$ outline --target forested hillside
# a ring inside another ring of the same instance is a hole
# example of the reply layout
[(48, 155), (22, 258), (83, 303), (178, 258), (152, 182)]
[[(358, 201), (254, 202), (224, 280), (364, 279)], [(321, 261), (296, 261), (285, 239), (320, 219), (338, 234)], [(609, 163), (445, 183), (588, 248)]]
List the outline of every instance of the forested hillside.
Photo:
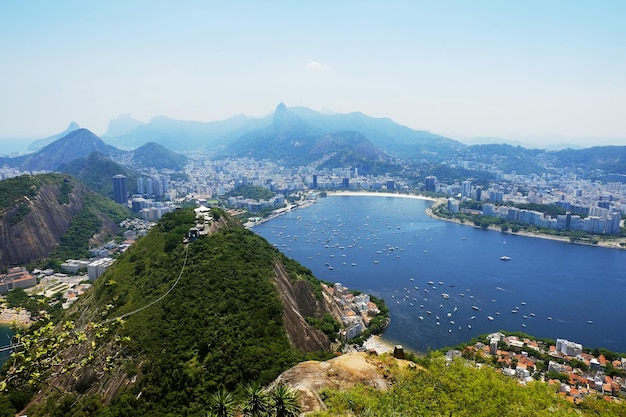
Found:
[(511, 417), (543, 416), (547, 417), (574, 416), (592, 416), (615, 417), (626, 415), (626, 405), (607, 401), (601, 397), (593, 398), (589, 397), (574, 405), (557, 395), (560, 385), (535, 381), (522, 386), (513, 378), (503, 376), (490, 366), (477, 367), (461, 358), (449, 361), (438, 351), (418, 359), (419, 366), (401, 367), (391, 358), (387, 358), (384, 368), (390, 386), (389, 390), (381, 390), (361, 384), (349, 389), (325, 389), (320, 393), (327, 407), (327, 411), (312, 413), (313, 417), (358, 416), (401, 416), (406, 417), (439, 416), (470, 417), (478, 416)]
[(62, 260), (86, 256), (90, 243), (102, 243), (116, 234), (119, 222), (131, 214), (129, 210), (118, 204), (87, 189), (83, 184), (67, 175), (53, 174), (42, 174), (38, 175), (25, 175), (0, 181), (0, 267), (4, 267), (46, 260)]
[[(26, 336), (20, 340), (32, 340), (9, 365), (5, 378), (9, 390), (2, 401), (9, 401), (16, 412), (20, 410), (27, 392), (35, 397), (26, 411), (29, 416), (66, 415), (149, 415), (157, 416), (172, 415), (206, 416), (212, 404), (212, 395), (223, 388), (241, 397), (247, 382), (268, 384), (281, 372), (304, 359), (329, 357), (327, 352), (306, 352), (291, 345), (285, 328), (284, 309), (276, 285), (276, 267), (286, 270), (292, 283), (302, 282), (310, 288), (308, 296), (314, 300), (320, 296), (311, 284), (320, 285), (307, 269), (288, 259), (263, 239), (242, 227), (224, 213), (214, 210), (210, 234), (184, 245), (183, 238), (196, 219), (192, 210), (181, 210), (166, 215), (154, 229), (131, 248), (96, 282), (92, 292), (81, 298), (58, 324), (42, 325), (36, 336)], [(324, 334), (307, 325), (297, 330), (302, 334)]]

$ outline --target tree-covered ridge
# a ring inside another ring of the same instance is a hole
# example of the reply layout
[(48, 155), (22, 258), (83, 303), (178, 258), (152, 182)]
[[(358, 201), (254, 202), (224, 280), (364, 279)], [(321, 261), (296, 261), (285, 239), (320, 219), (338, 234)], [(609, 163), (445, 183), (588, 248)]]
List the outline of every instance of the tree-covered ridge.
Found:
[(184, 155), (180, 155), (155, 142), (149, 142), (132, 151), (132, 160), (134, 164), (140, 167), (163, 169), (169, 169), (181, 171), (188, 162), (188, 158)]
[(624, 174), (626, 171), (626, 146), (597, 146), (579, 150), (567, 149), (552, 153), (556, 159), (559, 166), (568, 166), (579, 167), (585, 170), (601, 170), (607, 173)]
[(91, 239), (102, 232), (104, 237), (114, 237), (118, 231), (118, 225), (122, 220), (131, 216), (132, 214), (129, 209), (110, 200), (98, 194), (92, 193), (83, 195), (83, 208), (72, 220), (68, 229), (61, 238), (60, 245), (50, 252), (49, 259), (51, 263), (60, 262), (70, 259), (89, 257), (88, 251), (91, 246)]
[(253, 185), (241, 185), (232, 190), (226, 195), (235, 197), (238, 196), (242, 196), (247, 199), (253, 199), (258, 201), (263, 200), (269, 200), (273, 195), (272, 191), (267, 188)]
[[(47, 380), (48, 384), (66, 387), (61, 396), (57, 390), (50, 390), (47, 398), (29, 410), (29, 415), (50, 415), (69, 400), (81, 399), (66, 415), (84, 415), (86, 403), (98, 410), (98, 415), (176, 415), (205, 416), (211, 408), (213, 395), (223, 389), (233, 393), (237, 401), (243, 398), (244, 386), (254, 380), (266, 386), (281, 372), (300, 361), (328, 354), (306, 354), (291, 347), (287, 338), (282, 317), (283, 308), (275, 286), (273, 265), (286, 259), (280, 252), (260, 237), (242, 227), (225, 225), (235, 222), (222, 212), (218, 219), (224, 226), (219, 230), (185, 245), (182, 238), (195, 222), (193, 210), (188, 209), (166, 214), (161, 222), (131, 248), (95, 283), (93, 292), (82, 297), (64, 318), (80, 328), (90, 321), (114, 320), (125, 315), (123, 326), (97, 340), (98, 350), (112, 361), (105, 363), (109, 370), (100, 378), (87, 378), (88, 369), (76, 370), (74, 380)], [(306, 268), (296, 268), (285, 261), (287, 271), (296, 273), (299, 279), (314, 279)], [(119, 391), (109, 406), (102, 406), (109, 398), (103, 392)], [(93, 367), (98, 370), (98, 361), (106, 358), (95, 357)], [(121, 348), (118, 340), (127, 340)], [(36, 388), (47, 388), (45, 383)]]
[(7, 179), (0, 181), (0, 217), (4, 215), (6, 210), (21, 204), (29, 199), (34, 198), (37, 194), (42, 185), (48, 184), (61, 186), (66, 176), (55, 174), (47, 174), (45, 175), (23, 175)]
[(588, 399), (577, 405), (570, 404), (556, 394), (559, 387), (536, 381), (523, 386), (513, 379), (505, 377), (489, 366), (477, 367), (461, 358), (450, 361), (446, 361), (442, 354), (435, 352), (417, 361), (424, 367), (413, 367), (403, 368), (391, 366), (389, 378), (392, 382), (390, 390), (382, 391), (361, 385), (348, 390), (327, 389), (320, 393), (329, 410), (310, 414), (315, 417), (328, 417), (352, 415), (361, 416), (401, 416), (405, 417), (432, 416), (506, 416), (516, 417), (537, 416), (623, 416), (626, 411), (624, 404), (609, 403), (603, 399)]
[(514, 146), (506, 144), (490, 144), (486, 145), (474, 145), (463, 149), (459, 154), (459, 158), (487, 164), (493, 164), (505, 172), (514, 172), (525, 175), (536, 174), (540, 174), (546, 171), (546, 161), (542, 161), (547, 158), (546, 151), (539, 149), (529, 149), (519, 146)]
[(135, 189), (135, 185), (139, 176), (136, 172), (121, 165), (115, 162), (108, 157), (98, 152), (93, 152), (86, 157), (75, 159), (59, 167), (60, 171), (73, 175), (94, 191), (112, 199), (113, 197), (113, 176), (118, 175), (123, 175), (127, 177), (127, 185), (131, 194)]

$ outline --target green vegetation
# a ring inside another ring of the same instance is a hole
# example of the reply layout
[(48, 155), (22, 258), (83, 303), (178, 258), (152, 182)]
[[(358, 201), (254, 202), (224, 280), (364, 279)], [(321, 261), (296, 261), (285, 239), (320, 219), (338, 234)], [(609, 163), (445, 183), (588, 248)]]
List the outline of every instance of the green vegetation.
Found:
[(546, 170), (542, 161), (545, 157), (545, 151), (538, 149), (529, 149), (519, 146), (514, 146), (507, 144), (486, 144), (484, 145), (475, 145), (464, 148), (460, 153), (460, 158), (478, 163), (491, 164), (497, 165), (503, 172), (513, 172), (524, 175), (537, 174), (543, 174)]
[(13, 226), (19, 223), (31, 210), (32, 199), (36, 197), (41, 187), (47, 184), (57, 184), (62, 186), (62, 190), (66, 191), (61, 195), (66, 195), (67, 191), (67, 186), (63, 181), (63, 176), (55, 174), (50, 174), (46, 175), (38, 175), (36, 176), (24, 175), (0, 181), (0, 219), (9, 216), (9, 224)]
[(66, 204), (70, 203), (70, 195), (73, 190), (73, 187), (69, 179), (65, 178), (61, 184), (61, 187), (59, 195), (57, 199), (58, 199), (59, 204)]
[(472, 178), (473, 183), (479, 185), (487, 185), (496, 179), (495, 174), (489, 172), (470, 170), (458, 167), (452, 167), (446, 164), (436, 164), (429, 162), (422, 162), (416, 166), (416, 171), (413, 177), (413, 186), (417, 186), (419, 182), (424, 183), (426, 177), (433, 175), (437, 177), (438, 181), (442, 182), (451, 183), (464, 180), (468, 178)]
[(59, 246), (52, 251), (49, 256), (48, 264), (53, 264), (62, 262), (68, 259), (88, 257), (88, 252), (90, 239), (104, 229), (109, 236), (113, 236), (117, 231), (109, 228), (102, 223), (105, 217), (114, 223), (110, 227), (116, 227), (115, 224), (132, 215), (128, 209), (104, 197), (97, 194), (86, 194), (83, 199), (83, 208), (73, 219), (68, 229), (63, 235)]
[(188, 161), (187, 157), (176, 153), (155, 142), (149, 142), (134, 150), (133, 153), (133, 162), (137, 165), (145, 167), (150, 167), (158, 169), (170, 169), (181, 172)]
[[(274, 263), (282, 262), (293, 279), (305, 279), (318, 284), (307, 269), (288, 259), (262, 238), (241, 227), (228, 227), (183, 246), (182, 239), (195, 218), (191, 208), (166, 214), (159, 225), (121, 256), (116, 263), (94, 285), (93, 292), (78, 300), (63, 319), (79, 328), (87, 310), (91, 321), (115, 318), (130, 313), (122, 325), (96, 339), (96, 349), (107, 357), (116, 358), (109, 364), (98, 354), (86, 365), (106, 374), (121, 369), (138, 380), (128, 388), (123, 388), (111, 405), (101, 408), (104, 400), (95, 394), (78, 395), (55, 391), (30, 414), (53, 414), (45, 410), (62, 409), (67, 402), (76, 404), (65, 415), (85, 415), (87, 404), (104, 416), (133, 415), (176, 415), (205, 416), (212, 406), (212, 397), (221, 390), (229, 391), (237, 402), (245, 398), (244, 385), (255, 380), (264, 386), (272, 381), (283, 371), (305, 359), (327, 359), (331, 353), (303, 353), (290, 347), (283, 324), (282, 306), (274, 281)], [(82, 360), (75, 350), (59, 350), (46, 357)], [(26, 381), (17, 379), (10, 384), (9, 397), (15, 394), (15, 390), (33, 377), (25, 374)], [(45, 388), (50, 381), (42, 373), (32, 386), (36, 389)], [(144, 310), (136, 311), (164, 295), (169, 294), (156, 304)], [(94, 382), (85, 380), (80, 392), (87, 392)], [(222, 212), (216, 213), (223, 222), (229, 217)]]
[[(605, 239), (611, 239), (615, 236), (597, 235), (587, 232), (575, 230), (556, 230), (549, 228), (544, 228), (529, 224), (498, 217), (484, 216), (481, 214), (473, 214), (465, 212), (460, 212), (454, 213), (450, 212), (444, 204), (433, 208), (432, 213), (438, 217), (448, 219), (456, 219), (463, 223), (471, 223), (478, 227), (485, 229), (492, 227), (496, 227), (505, 232), (509, 231), (516, 233), (520, 231), (568, 238), (572, 242), (576, 242), (592, 244), (598, 244), (600, 238)], [(555, 206), (539, 204), (513, 204), (512, 206), (522, 209), (533, 210), (545, 212), (551, 215), (565, 214), (565, 210)], [(483, 205), (479, 202), (473, 201), (459, 203), (461, 209), (481, 210)]]
[(258, 186), (250, 185), (243, 185), (237, 187), (229, 192), (226, 196), (231, 196), (235, 197), (238, 196), (242, 196), (247, 199), (260, 200), (269, 200), (273, 195), (272, 191), (267, 188)]
[(4, 295), (7, 301), (8, 308), (22, 308), (32, 313), (38, 313), (47, 304), (43, 302), (44, 297), (42, 296), (34, 297), (36, 296), (30, 296), (21, 288), (15, 288)]
[(59, 171), (71, 174), (82, 182), (94, 191), (106, 197), (113, 198), (113, 184), (112, 177), (116, 175), (123, 175), (127, 177), (127, 183), (128, 191), (132, 193), (136, 186), (138, 175), (137, 173), (115, 162), (108, 157), (98, 152), (94, 151), (86, 157), (73, 160), (61, 166)]
[[(37, 266), (52, 266), (69, 258), (78, 258), (86, 256), (90, 239), (95, 235), (105, 231), (110, 237), (117, 233), (117, 223), (132, 215), (129, 210), (100, 195), (89, 192), (78, 182), (63, 174), (44, 174), (32, 176), (25, 175), (0, 181), (0, 219), (6, 217), (9, 225), (14, 226), (21, 222), (33, 209), (49, 212), (53, 216), (64, 216), (72, 219), (69, 227), (61, 237), (60, 245), (51, 252), (48, 259), (38, 262)], [(80, 212), (74, 216), (69, 212), (63, 211), (54, 204), (66, 205), (76, 200), (76, 196), (80, 197), (83, 206)], [(56, 193), (56, 203), (51, 205), (58, 208), (54, 210), (47, 201), (38, 197), (43, 186), (47, 186)]]
[(320, 330), (329, 337), (330, 340), (334, 340), (337, 339), (337, 335), (341, 327), (340, 323), (335, 320), (330, 314), (326, 313), (320, 320), (314, 317), (307, 317), (305, 318), (307, 322), (316, 328)]
[(517, 204), (511, 204), (511, 206), (515, 207), (521, 210), (527, 210), (538, 211), (543, 213), (551, 217), (555, 217), (559, 215), (565, 215), (568, 211), (560, 207), (554, 205), (534, 203), (519, 203)]
[(388, 377), (393, 383), (388, 391), (380, 391), (370, 387), (360, 386), (347, 390), (325, 390), (321, 395), (328, 407), (328, 411), (313, 413), (313, 417), (323, 417), (353, 415), (362, 416), (536, 416), (569, 416), (573, 415), (588, 416), (622, 416), (626, 410), (623, 404), (617, 404), (591, 398), (578, 405), (570, 404), (555, 394), (556, 388), (541, 382), (535, 382), (522, 387), (516, 380), (503, 376), (491, 367), (485, 366), (478, 368), (461, 359), (447, 363), (441, 353), (434, 352), (420, 360), (424, 368), (402, 369), (391, 365)]

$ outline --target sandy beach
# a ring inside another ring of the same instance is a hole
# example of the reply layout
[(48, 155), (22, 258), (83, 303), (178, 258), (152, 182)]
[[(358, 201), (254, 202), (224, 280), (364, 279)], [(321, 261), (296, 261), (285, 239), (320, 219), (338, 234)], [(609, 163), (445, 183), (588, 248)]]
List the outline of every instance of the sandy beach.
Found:
[(17, 323), (28, 326), (28, 325), (32, 324), (31, 314), (27, 311), (22, 309), (13, 309), (7, 308), (0, 311), (0, 324), (11, 325)]
[(424, 200), (435, 202), (438, 201), (433, 198), (420, 195), (412, 194), (395, 193), (387, 192), (379, 192), (357, 191), (332, 191), (327, 193), (327, 197), (338, 196), (361, 196), (384, 197), (391, 197), (408, 198)]
[(371, 335), (362, 345), (368, 350), (374, 350), (378, 355), (389, 352), (393, 352), (394, 346), (390, 343), (386, 341), (380, 336), (376, 335)]

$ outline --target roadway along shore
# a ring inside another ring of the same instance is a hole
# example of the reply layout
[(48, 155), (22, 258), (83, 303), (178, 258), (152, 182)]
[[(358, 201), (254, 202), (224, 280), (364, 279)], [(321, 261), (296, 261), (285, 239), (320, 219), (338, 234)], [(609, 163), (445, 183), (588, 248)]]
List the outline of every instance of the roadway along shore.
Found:
[[(626, 245), (626, 238), (618, 238), (610, 241), (600, 240), (596, 245), (583, 242), (571, 242), (569, 238), (564, 236), (556, 236), (538, 233), (529, 232), (521, 230), (517, 232), (507, 231), (503, 231), (497, 226), (492, 225), (487, 229), (511, 235), (519, 235), (534, 238), (538, 238), (575, 244), (625, 250), (626, 247), (619, 244), (623, 244)], [(481, 228), (470, 222), (462, 222), (457, 219), (453, 219), (443, 218), (435, 215), (432, 209), (447, 202), (446, 198), (440, 198), (432, 205), (426, 209), (426, 214), (432, 218), (439, 220), (447, 221), (465, 226), (470, 226), (476, 228)]]

